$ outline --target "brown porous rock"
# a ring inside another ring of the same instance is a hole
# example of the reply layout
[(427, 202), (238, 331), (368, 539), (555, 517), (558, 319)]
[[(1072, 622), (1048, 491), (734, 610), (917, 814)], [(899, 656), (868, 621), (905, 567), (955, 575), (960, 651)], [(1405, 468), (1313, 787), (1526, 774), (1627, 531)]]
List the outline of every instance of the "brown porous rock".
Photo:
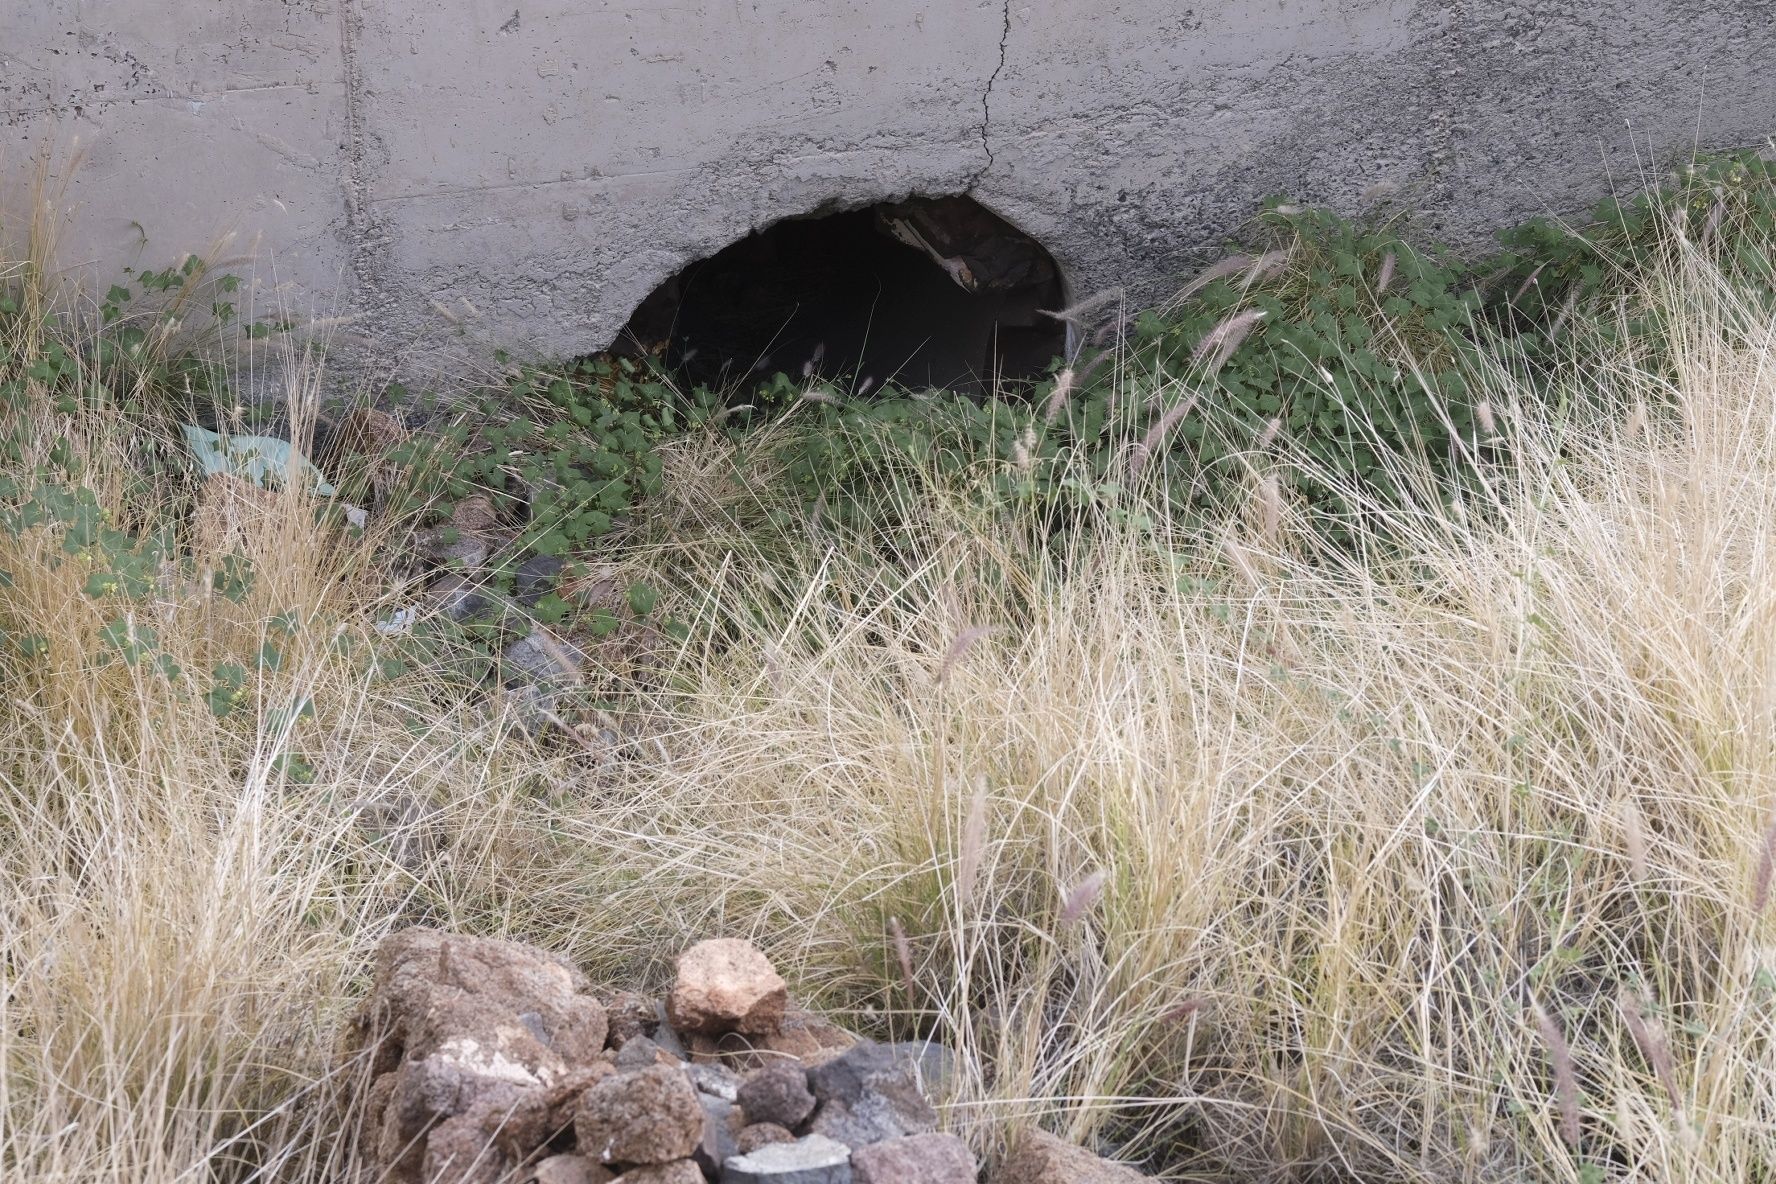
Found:
[(611, 1172), (584, 1156), (576, 1154), (560, 1154), (543, 1158), (531, 1168), (524, 1184), (609, 1184), (614, 1178)]
[(704, 1125), (704, 1110), (683, 1069), (658, 1065), (604, 1078), (581, 1096), (574, 1126), (579, 1152), (603, 1164), (658, 1165), (690, 1157), (700, 1144)]
[(857, 1043), (857, 1038), (834, 1024), (799, 1008), (789, 1008), (785, 1013), (777, 1029), (753, 1043), (764, 1052), (798, 1059), (811, 1067), (842, 1053)]
[(1150, 1178), (1131, 1168), (1102, 1158), (1083, 1148), (1040, 1130), (1032, 1129), (1023, 1133), (1013, 1145), (1011, 1151), (989, 1174), (989, 1184), (1137, 1184)]
[(379, 948), (373, 989), (356, 1022), (351, 1045), (368, 1052), (377, 1078), (370, 1091), (367, 1126), (383, 1178), (394, 1184), (429, 1180), (475, 1182), (521, 1162), (568, 1122), (573, 1097), (609, 1066), (591, 1063), (605, 1039), (605, 1015), (583, 976), (560, 957), (518, 943), (412, 928), (387, 938)]
[(609, 1047), (619, 1049), (631, 1038), (651, 1034), (657, 1023), (654, 1002), (648, 996), (632, 991), (621, 991), (612, 996), (607, 1006), (609, 1025), (607, 1041)]
[(666, 1164), (641, 1166), (628, 1170), (614, 1180), (612, 1184), (704, 1184), (705, 1178), (703, 1173), (694, 1162), (687, 1160), (677, 1160)]
[(740, 1154), (745, 1155), (771, 1143), (783, 1143), (794, 1142), (796, 1137), (792, 1131), (774, 1123), (754, 1123), (742, 1128), (737, 1138), (737, 1146)]
[(697, 943), (678, 957), (676, 981), (667, 1000), (667, 1013), (673, 1026), (683, 1032), (714, 1036), (733, 1031), (757, 1036), (778, 1031), (788, 1003), (787, 986), (762, 953), (749, 943), (738, 939), (713, 939)]
[[(494, 1038), (482, 1048), (487, 1057), (504, 1056), (520, 1066), (525, 1084), (544, 1084), (567, 1063), (589, 1061), (602, 1049), (608, 1028), (604, 1009), (591, 994), (587, 978), (564, 958), (521, 943), (491, 938), (463, 937), (417, 927), (386, 938), (378, 950), (375, 983), (359, 1026), (394, 1043), (395, 1050), (410, 1059), (428, 1056), (452, 1043), (482, 1035)], [(518, 1070), (502, 1064), (492, 1071), (510, 1075)]]
[(927, 1133), (882, 1141), (854, 1150), (851, 1159), (853, 1184), (974, 1184), (977, 1170), (974, 1156), (964, 1141), (951, 1134)]

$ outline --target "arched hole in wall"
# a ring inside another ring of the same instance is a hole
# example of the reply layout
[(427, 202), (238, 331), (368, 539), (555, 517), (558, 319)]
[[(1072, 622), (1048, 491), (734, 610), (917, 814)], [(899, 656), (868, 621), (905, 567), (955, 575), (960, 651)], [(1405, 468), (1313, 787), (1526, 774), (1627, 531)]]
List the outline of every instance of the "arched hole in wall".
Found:
[(1054, 260), (1040, 244), (968, 197), (952, 196), (879, 204), (865, 209), (778, 222), (684, 268), (658, 288), (634, 313), (618, 344), (657, 355), (686, 382), (725, 389), (782, 372), (798, 378), (807, 373), (847, 383), (853, 391), (876, 389), (889, 382), (915, 389), (931, 387), (977, 393), (1039, 378), (1065, 347), (1065, 326), (1040, 310), (1061, 308), (1064, 285)]

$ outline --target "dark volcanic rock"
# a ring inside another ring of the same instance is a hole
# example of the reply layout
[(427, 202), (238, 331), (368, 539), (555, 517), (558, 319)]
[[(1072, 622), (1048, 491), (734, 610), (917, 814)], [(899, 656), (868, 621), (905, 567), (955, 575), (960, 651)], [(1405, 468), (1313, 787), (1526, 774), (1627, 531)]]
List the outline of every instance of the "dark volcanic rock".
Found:
[(792, 1129), (800, 1125), (815, 1109), (816, 1099), (809, 1089), (808, 1075), (799, 1064), (783, 1060), (755, 1071), (741, 1082), (736, 1097), (750, 1123), (771, 1123)]
[(807, 1071), (809, 1089), (820, 1104), (808, 1129), (856, 1148), (893, 1138), (935, 1131), (937, 1115), (919, 1088), (917, 1064), (892, 1047), (873, 1043), (861, 1043), (842, 1054)]

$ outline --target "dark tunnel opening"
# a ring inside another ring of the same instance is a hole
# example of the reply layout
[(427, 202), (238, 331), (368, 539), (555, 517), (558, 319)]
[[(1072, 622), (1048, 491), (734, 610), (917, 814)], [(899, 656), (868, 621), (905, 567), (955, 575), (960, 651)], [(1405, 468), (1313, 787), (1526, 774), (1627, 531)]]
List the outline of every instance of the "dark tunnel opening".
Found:
[(655, 291), (635, 312), (619, 344), (659, 357), (686, 382), (725, 389), (781, 373), (842, 381), (859, 394), (890, 382), (913, 389), (932, 387), (974, 394), (1038, 379), (1065, 347), (1063, 324), (1039, 311), (1062, 307), (1063, 287), (1059, 269), (1039, 243), (967, 197), (942, 197), (884, 203), (866, 209), (778, 222), (684, 268)]

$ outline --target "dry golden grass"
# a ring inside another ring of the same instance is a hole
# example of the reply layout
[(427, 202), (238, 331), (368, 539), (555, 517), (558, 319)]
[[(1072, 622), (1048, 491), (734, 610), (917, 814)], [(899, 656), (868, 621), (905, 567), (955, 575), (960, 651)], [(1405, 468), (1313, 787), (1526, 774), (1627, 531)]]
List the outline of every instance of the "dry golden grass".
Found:
[[(981, 518), (938, 490), (908, 510), (893, 563), (821, 535), (766, 532), (716, 441), (680, 445), (655, 547), (627, 562), (668, 572), (693, 638), (622, 695), (618, 746), (602, 756), (544, 751), (435, 677), (377, 681), (334, 652), (339, 633), (366, 639), (391, 602), (373, 545), (325, 536), (295, 493), (237, 526), (260, 575), (245, 603), (175, 585), (152, 605), (162, 647), (188, 671), (185, 688), (99, 655), (104, 611), (78, 591), (85, 572), (40, 531), (0, 537), (0, 626), (49, 639), (46, 659), (5, 658), (0, 756), (0, 1171), (30, 1182), (361, 1179), (332, 1043), (379, 935), (410, 920), (515, 934), (567, 951), (604, 979), (662, 973), (677, 946), (715, 932), (756, 937), (811, 996), (877, 1034), (933, 1033), (957, 1051), (965, 1072), (945, 1119), (989, 1154), (1021, 1122), (1121, 1149), (1176, 1178), (1740, 1182), (1776, 1174), (1776, 936), (1767, 906), (1776, 847), (1776, 329), (1699, 267), (1654, 291), (1681, 329), (1673, 375), (1624, 363), (1570, 376), (1576, 404), (1555, 418), (1525, 408), (1502, 372), (1490, 401), (1516, 464), (1491, 468), (1485, 504), (1381, 511), (1367, 563), (1317, 552), (1297, 513), (1264, 478), (1208, 537), (1167, 538), (1104, 519), (1055, 541), (1025, 522)], [(99, 501), (125, 519), (128, 420), (115, 412), (42, 419), (34, 447), (76, 429)], [(193, 682), (221, 656), (252, 654), (286, 610), (307, 622), (241, 710), (218, 720)], [(299, 750), (317, 767), (312, 785), (285, 776), (278, 756)], [(277, 709), (306, 697), (316, 717), (294, 723)]]

